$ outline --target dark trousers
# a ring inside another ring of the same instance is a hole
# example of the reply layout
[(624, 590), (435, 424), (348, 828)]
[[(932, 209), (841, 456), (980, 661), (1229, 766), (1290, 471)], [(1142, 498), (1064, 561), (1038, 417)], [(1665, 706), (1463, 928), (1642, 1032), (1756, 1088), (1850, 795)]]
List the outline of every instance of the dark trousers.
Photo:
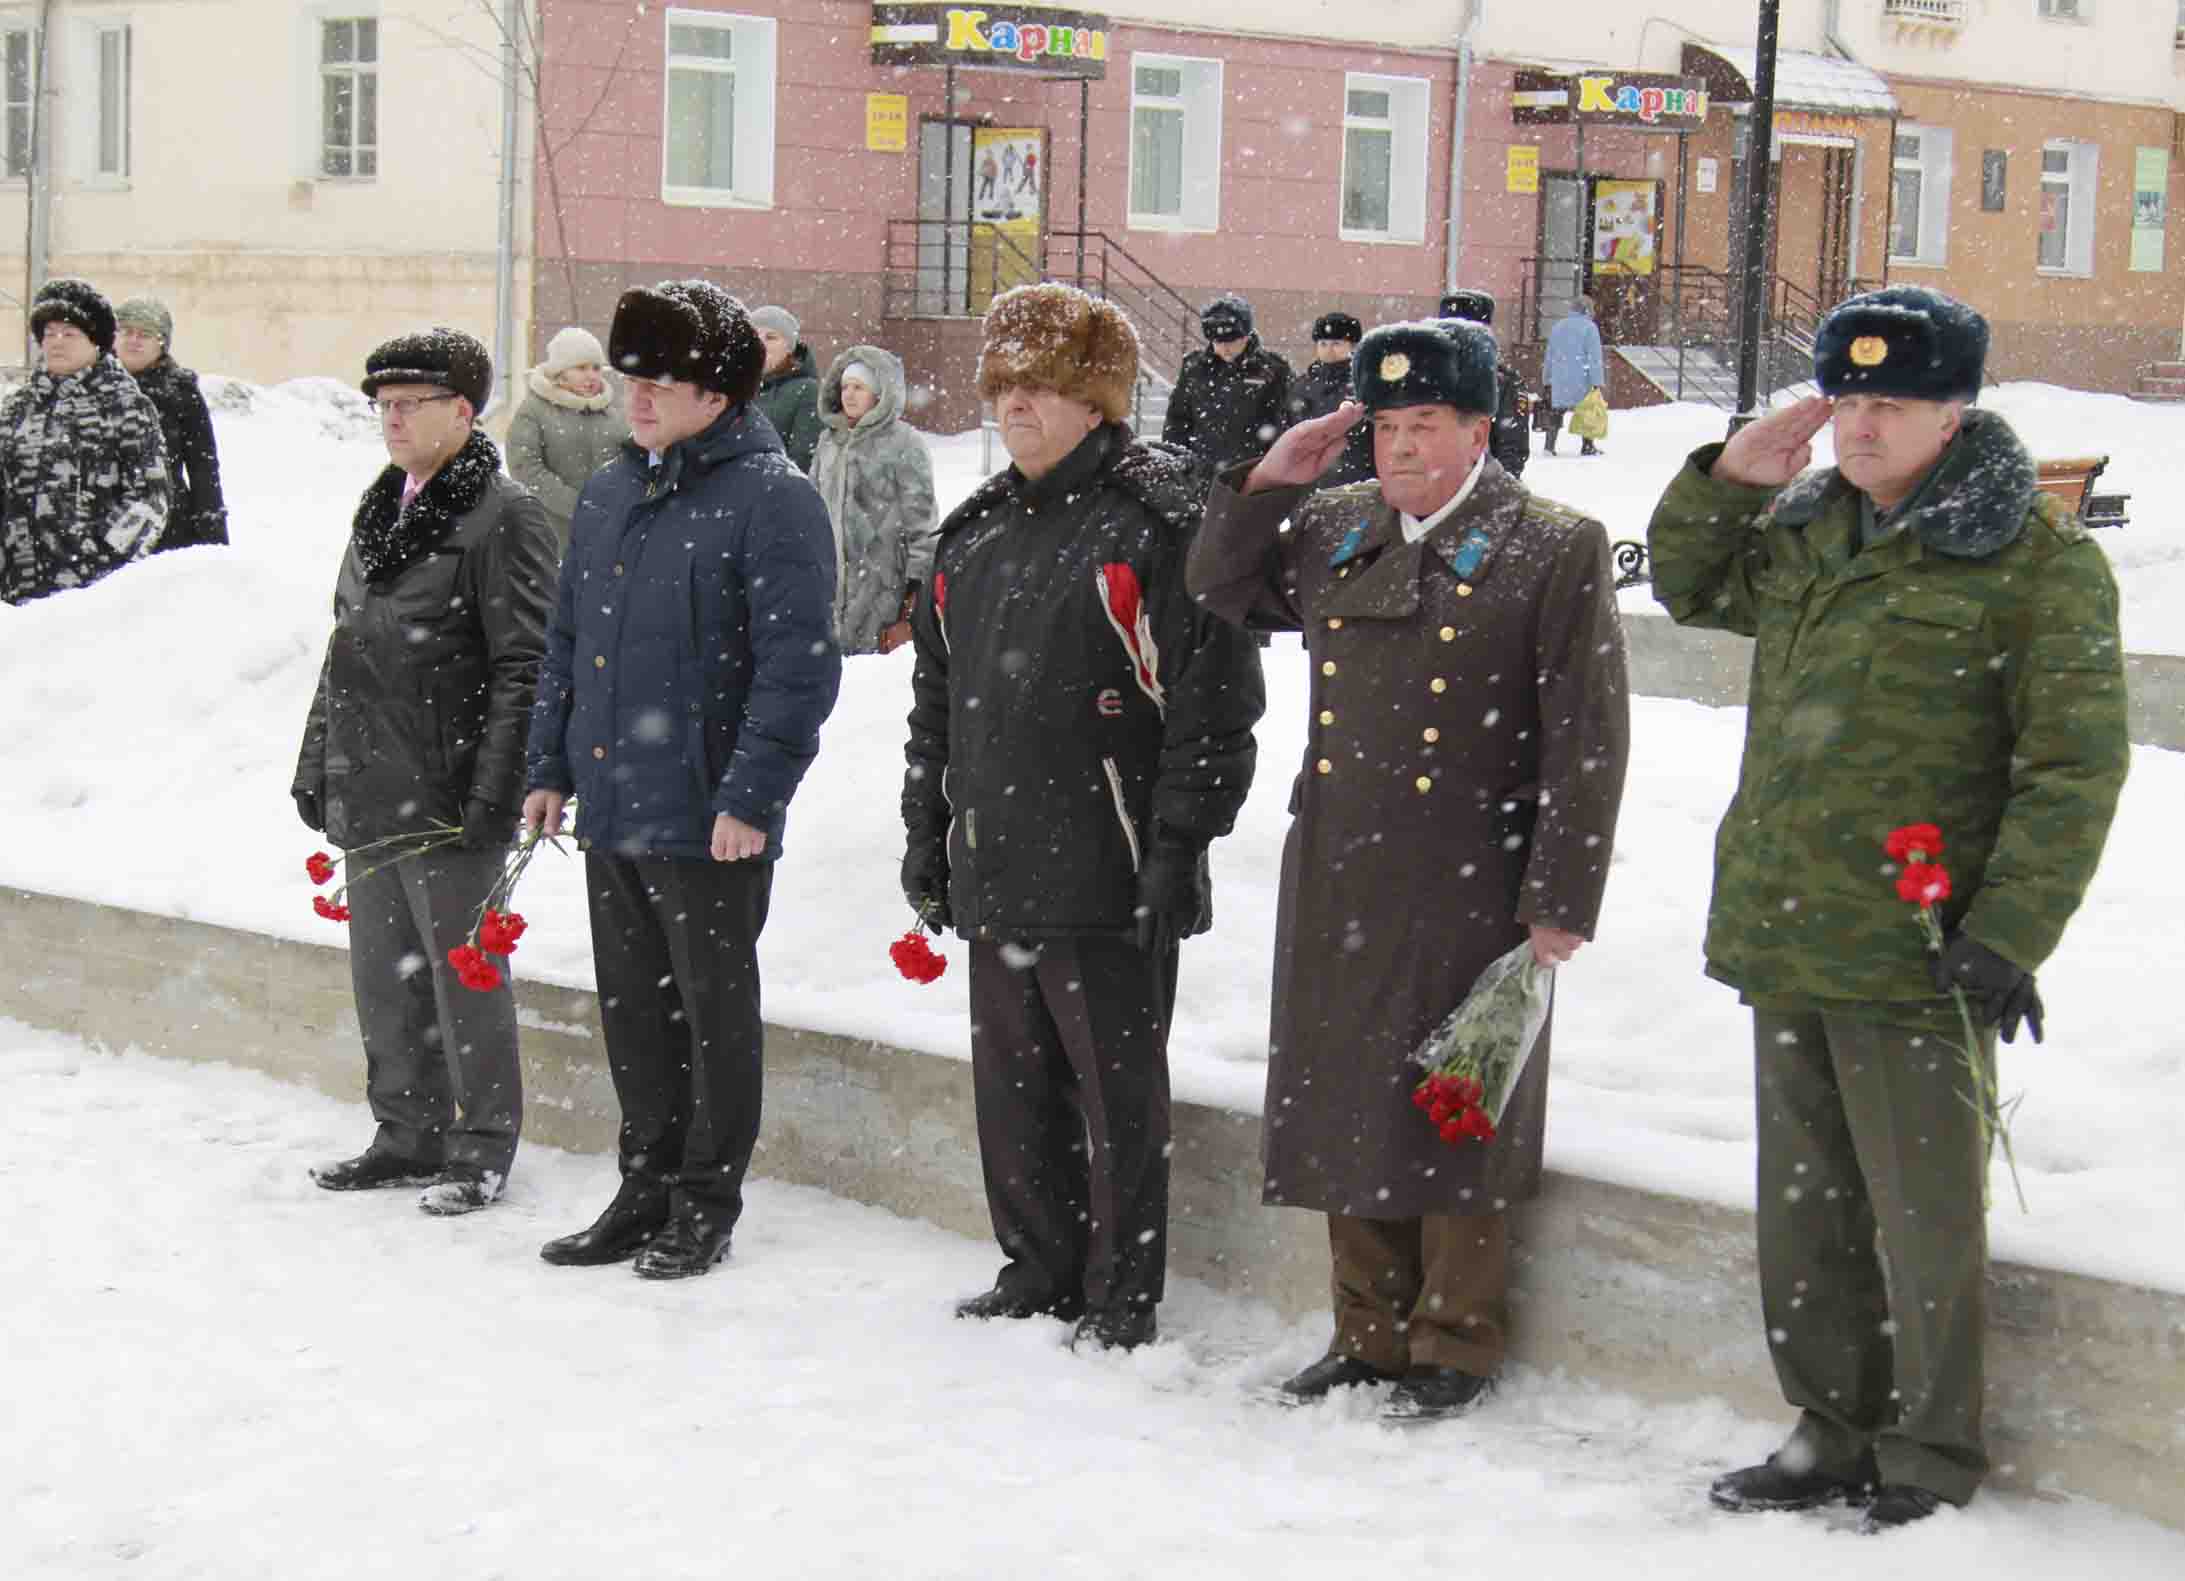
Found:
[(1150, 955), (1126, 939), (1083, 937), (1048, 941), (1035, 950), (980, 941), (972, 944), (969, 989), (976, 1116), (987, 1197), (996, 1238), (1009, 1260), (997, 1284), (1036, 1299), (1080, 1297), (1094, 1311), (1155, 1304), (1164, 1292), (1169, 1176), (1170, 1104), (1166, 1044), (1173, 1009), (1178, 948)]
[(611, 856), (593, 852), (585, 858), (590, 917), (605, 1043), (621, 1115), (619, 1158), (624, 1180), (657, 1188), (671, 1212), (695, 1217), (715, 1228), (733, 1227), (742, 1209), (742, 1185), (759, 1131), (763, 1072), (763, 1038), (756, 944), (769, 910), (772, 863)]
[(505, 1177), (511, 1166), (521, 1126), (522, 1086), (515, 1013), (506, 957), (492, 957), (504, 974), (501, 987), (483, 993), (461, 986), (446, 953), (465, 941), (486, 895), (501, 871), (505, 853), (443, 849), (390, 861), (351, 880), (349, 890), (352, 983), (367, 1066), (367, 1096), (378, 1127), (374, 1149), (430, 1164), (464, 1161)]
[[(1569, 409), (1548, 407), (1543, 424), (1545, 435), (1544, 448), (1552, 453)], [(1581, 454), (1593, 454), (1596, 449), (1594, 441), (1588, 438), (1582, 440)]]
[[(1961, 1052), (1944, 1038), (1843, 1017), (1756, 1011), (1757, 1229), (1763, 1312), (1778, 1377), (1787, 1401), (1802, 1411), (1793, 1440), (1819, 1469), (1847, 1475), (1871, 1448), (1883, 1482), (1916, 1485), (1956, 1504), (1970, 1499), (1988, 1465), (1982, 1442), (1986, 1156)], [(1993, 1071), (1993, 1031), (1983, 1036), (1980, 1055)]]
[(1475, 1215), (1427, 1215), (1417, 1219), (1384, 1220), (1329, 1214), (1331, 1277), (1335, 1330), (1334, 1352), (1364, 1361), (1386, 1373), (1399, 1374), (1413, 1367), (1457, 1368), (1487, 1378), (1499, 1373), (1506, 1353), (1508, 1320), (1508, 1217), (1505, 1211)]

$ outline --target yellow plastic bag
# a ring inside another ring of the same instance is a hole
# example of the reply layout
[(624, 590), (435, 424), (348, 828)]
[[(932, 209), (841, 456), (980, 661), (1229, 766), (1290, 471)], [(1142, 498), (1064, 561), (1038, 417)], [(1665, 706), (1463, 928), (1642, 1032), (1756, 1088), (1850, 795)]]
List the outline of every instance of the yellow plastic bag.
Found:
[(1570, 431), (1582, 440), (1600, 440), (1606, 436), (1608, 429), (1608, 409), (1604, 393), (1600, 387), (1593, 387), (1572, 411), (1569, 420)]

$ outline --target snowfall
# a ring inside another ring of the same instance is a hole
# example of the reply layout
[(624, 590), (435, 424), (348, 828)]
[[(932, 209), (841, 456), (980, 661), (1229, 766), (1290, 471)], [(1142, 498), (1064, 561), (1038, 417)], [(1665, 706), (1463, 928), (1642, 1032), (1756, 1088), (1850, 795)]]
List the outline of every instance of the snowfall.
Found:
[[(0, 1577), (707, 1576), (753, 1569), (785, 1577), (1250, 1576), (1512, 1567), (1541, 1578), (1820, 1570), (1842, 1577), (2174, 1577), (2185, 1573), (2185, 1535), (2054, 1493), (1996, 1494), (1888, 1540), (1853, 1541), (1848, 1515), (1728, 1518), (1706, 1509), (1706, 1479), (1773, 1448), (1782, 1423), (1736, 1414), (1696, 1379), (1688, 1402), (1650, 1407), (1576, 1379), (1516, 1367), (1483, 1413), (1427, 1429), (1389, 1429), (1366, 1397), (1284, 1412), (1268, 1388), (1321, 1351), (1326, 1326), (1173, 1280), (1160, 1343), (1130, 1355), (1074, 1356), (1059, 1323), (965, 1325), (949, 1305), (992, 1275), (992, 1246), (806, 1189), (756, 1181), (731, 1261), (709, 1279), (666, 1287), (538, 1262), (537, 1243), (589, 1221), (612, 1188), (609, 1161), (526, 1146), (503, 1204), (460, 1221), (427, 1220), (404, 1192), (328, 1197), (304, 1173), (369, 1137), (366, 1111), (235, 1069), (181, 1064), (0, 1021), (1, 1181), (11, 1212), (0, 1250)], [(0, 613), (2, 884), (340, 946), (342, 931), (314, 917), (287, 788), (353, 501), (385, 460), (363, 400), (330, 379), (259, 388), (210, 377), (235, 543), (157, 557), (85, 591)], [(1745, 1208), (1752, 1198), (1747, 1017), (1699, 968), (1712, 832), (1735, 782), (1742, 712), (1637, 698), (1632, 767), (1600, 936), (1561, 975), (1548, 1163), (1560, 1170)], [(2185, 1293), (2185, 1245), (2167, 1211), (2185, 1195), (2174, 1117), (2185, 1049), (2168, 990), (2185, 941), (2176, 903), (2185, 759), (2137, 747), (2107, 861), (2042, 983), (2049, 1042), (2004, 1050), (2003, 1089), (2024, 1095), (2014, 1136), (2030, 1212), (2020, 1213), (1998, 1168), (1994, 1255)], [(897, 977), (885, 946), (903, 928), (896, 801), (910, 658), (856, 658), (792, 814), (762, 950), (768, 1019), (966, 1059), (963, 961), (930, 988)], [(1233, 836), (1215, 845), (1216, 931), (1186, 946), (1171, 1060), (1178, 1097), (1256, 1112), (1261, 1099), (1274, 897), (1288, 786), (1302, 747), (1306, 677), (1295, 640), (1275, 640), (1258, 783)], [(2111, 454), (2102, 487), (2131, 493), (2132, 526), (2102, 535), (2122, 585), (2128, 648), (2185, 653), (2184, 413), (2049, 386), (2008, 385), (1988, 397), (2044, 455)], [(1602, 458), (1536, 457), (1525, 481), (1634, 537), (1686, 451), (1722, 434), (1720, 412), (1679, 405), (1617, 414)], [(548, 854), (524, 885), (523, 975), (591, 986), (578, 863)], [(999, 462), (975, 432), (932, 441), (944, 508)]]

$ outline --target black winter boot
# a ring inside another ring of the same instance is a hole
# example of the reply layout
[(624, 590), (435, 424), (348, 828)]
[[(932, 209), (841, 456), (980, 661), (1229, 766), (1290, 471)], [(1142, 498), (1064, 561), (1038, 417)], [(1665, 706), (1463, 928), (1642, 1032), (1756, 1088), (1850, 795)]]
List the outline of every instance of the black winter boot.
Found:
[(448, 1164), (439, 1177), (420, 1194), (419, 1207), (425, 1213), (436, 1216), (455, 1216), (477, 1211), (499, 1199), (505, 1180), (502, 1175), (470, 1162), (459, 1161)]
[(679, 1279), (704, 1275), (728, 1254), (731, 1230), (704, 1215), (684, 1210), (673, 1215), (665, 1226), (638, 1255), (633, 1269), (638, 1277), (656, 1280)]
[(1493, 1380), (1455, 1367), (1416, 1367), (1407, 1372), (1394, 1386), (1385, 1413), (1392, 1419), (1416, 1422), (1430, 1421), (1466, 1414), (1482, 1402), (1493, 1386)]
[(1874, 1495), (1859, 1528), (1862, 1534), (1873, 1535), (1917, 1522), (1935, 1514), (1944, 1501), (1928, 1490), (1905, 1484), (1883, 1485)]
[(613, 1201), (592, 1225), (585, 1230), (550, 1241), (540, 1248), (543, 1261), (562, 1266), (597, 1266), (630, 1259), (661, 1230), (668, 1217), (666, 1190), (660, 1185), (625, 1177)]
[(1336, 1390), (1394, 1381), (1400, 1375), (1383, 1371), (1359, 1358), (1330, 1353), (1279, 1385), (1279, 1396), (1284, 1404), (1301, 1405), (1317, 1402)]
[(1131, 1350), (1153, 1342), (1157, 1337), (1157, 1323), (1153, 1306), (1129, 1305), (1121, 1308), (1092, 1311), (1079, 1320), (1070, 1342), (1071, 1349)]
[(998, 1319), (1026, 1319), (1048, 1315), (1073, 1322), (1083, 1311), (1083, 1301), (1075, 1295), (1035, 1296), (998, 1284), (991, 1289), (959, 1301), (954, 1308), (957, 1318), (981, 1320)]
[(1811, 1468), (1793, 1469), (1785, 1464), (1779, 1451), (1760, 1465), (1743, 1468), (1716, 1478), (1710, 1488), (1709, 1499), (1717, 1508), (1740, 1513), (1808, 1510), (1838, 1503), (1863, 1503), (1873, 1497), (1878, 1476), (1870, 1455), (1864, 1458), (1849, 1479)]
[(403, 1157), (373, 1148), (356, 1157), (329, 1164), (312, 1166), (309, 1172), (317, 1186), (332, 1191), (346, 1191), (427, 1185), (441, 1176), (442, 1165)]

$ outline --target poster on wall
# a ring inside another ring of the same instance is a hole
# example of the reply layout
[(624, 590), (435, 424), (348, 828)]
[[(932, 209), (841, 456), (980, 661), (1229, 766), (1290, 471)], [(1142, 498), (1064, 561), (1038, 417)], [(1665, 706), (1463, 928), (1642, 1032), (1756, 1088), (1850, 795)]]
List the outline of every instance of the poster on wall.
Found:
[(994, 295), (1015, 285), (1036, 282), (1040, 277), (1043, 190), (1044, 134), (1040, 129), (979, 128), (973, 130), (971, 219), (976, 223), (972, 239), (971, 275), (975, 292)]
[(2167, 188), (2169, 176), (2169, 150), (2158, 147), (2135, 148), (2133, 210), (2129, 269), (2134, 272), (2159, 272), (2163, 269), (2167, 211)]
[(1595, 182), (1592, 262), (1594, 275), (1651, 276), (1655, 267), (1655, 208), (1657, 184), (1650, 180), (1623, 180), (1603, 179)]

